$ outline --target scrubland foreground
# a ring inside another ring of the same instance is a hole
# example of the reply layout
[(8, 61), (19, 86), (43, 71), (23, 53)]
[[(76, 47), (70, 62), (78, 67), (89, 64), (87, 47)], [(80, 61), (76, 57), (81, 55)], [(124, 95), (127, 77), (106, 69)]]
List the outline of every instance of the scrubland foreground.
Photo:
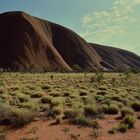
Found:
[(107, 73), (97, 72), (95, 73), (0, 73), (0, 140), (92, 140), (96, 139), (99, 140), (140, 140), (140, 74), (128, 72), (122, 73)]

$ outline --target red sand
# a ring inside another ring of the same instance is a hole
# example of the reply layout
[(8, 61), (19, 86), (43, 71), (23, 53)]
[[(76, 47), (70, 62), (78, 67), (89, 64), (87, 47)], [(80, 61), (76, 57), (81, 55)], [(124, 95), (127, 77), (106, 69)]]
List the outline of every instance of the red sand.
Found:
[[(70, 125), (69, 126), (68, 122), (64, 121), (60, 124), (54, 125), (50, 125), (55, 121), (36, 121), (21, 129), (15, 130), (9, 130), (8, 134), (7, 135), (6, 140), (19, 140), (24, 137), (34, 137), (32, 138), (38, 137), (38, 140), (94, 140), (95, 138), (91, 136), (90, 135), (96, 130), (94, 130), (91, 128), (87, 128), (83, 127), (79, 128), (78, 126)], [(117, 126), (117, 125), (119, 122), (120, 121), (115, 118), (118, 117), (114, 115), (114, 116), (107, 115), (105, 118), (106, 119), (99, 120), (99, 125), (100, 123), (101, 129), (99, 130), (101, 133), (101, 135), (96, 139), (99, 140), (140, 140), (140, 120), (137, 120), (136, 125), (135, 123), (135, 128), (131, 129), (124, 133), (109, 134), (108, 132), (113, 126)], [(31, 129), (32, 128), (37, 128), (35, 134), (29, 133), (29, 132)], [(68, 132), (64, 132), (65, 129)]]

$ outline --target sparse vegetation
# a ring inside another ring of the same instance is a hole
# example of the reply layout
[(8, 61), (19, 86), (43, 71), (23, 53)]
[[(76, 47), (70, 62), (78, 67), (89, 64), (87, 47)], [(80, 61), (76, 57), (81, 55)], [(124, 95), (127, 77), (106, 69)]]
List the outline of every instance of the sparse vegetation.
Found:
[(6, 140), (6, 134), (5, 129), (0, 127), (0, 140)]
[(127, 107), (123, 107), (121, 110), (121, 116), (124, 117), (127, 115), (134, 115), (134, 111), (130, 108)]
[(20, 127), (29, 123), (30, 122), (32, 122), (36, 116), (36, 112), (25, 109), (12, 108), (8, 106), (4, 105), (1, 105), (0, 108), (0, 121), (1, 123), (6, 124), (8, 123), (14, 125), (12, 126)]
[(119, 107), (115, 104), (111, 104), (105, 108), (104, 106), (104, 112), (107, 114), (113, 114), (111, 115), (115, 114), (118, 114), (119, 110)]
[(136, 111), (140, 111), (140, 102), (138, 101), (134, 101), (133, 103), (132, 101), (131, 107)]
[(123, 119), (121, 123), (124, 124), (128, 125), (128, 128), (130, 128), (134, 127), (135, 121), (136, 123), (136, 119), (135, 115), (126, 115)]
[[(121, 73), (106, 73), (98, 72), (96, 73), (44, 73), (11, 73), (9, 76), (9, 73), (1, 73), (0, 76), (0, 94), (0, 124), (9, 124), (13, 126), (20, 127), (25, 125), (31, 122), (36, 118), (42, 119), (55, 119), (55, 122), (59, 124), (59, 123), (63, 122), (63, 119), (67, 119), (71, 123), (76, 125), (92, 127), (98, 129), (100, 128), (98, 121), (102, 118), (107, 114), (119, 116), (122, 120), (118, 120), (119, 124), (117, 127), (112, 128), (109, 132), (110, 133), (124, 132), (128, 129), (133, 128), (136, 120), (135, 116), (136, 112), (140, 111), (140, 88), (140, 78), (139, 74), (135, 74), (131, 73), (129, 77), (129, 82), (126, 81), (127, 74)], [(5, 134), (0, 132), (0, 137)]]

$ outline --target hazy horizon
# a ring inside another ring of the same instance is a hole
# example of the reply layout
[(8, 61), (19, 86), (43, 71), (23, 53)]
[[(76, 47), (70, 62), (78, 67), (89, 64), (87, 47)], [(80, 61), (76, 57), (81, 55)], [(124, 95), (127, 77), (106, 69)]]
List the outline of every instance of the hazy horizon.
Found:
[(45, 0), (39, 0), (41, 1), (33, 0), (28, 1), (26, 0), (22, 1), (22, 0), (7, 0), (3, 1), (0, 1), (0, 13), (11, 11), (23, 11), (37, 17), (45, 19), (62, 25), (72, 30), (77, 33), (89, 42), (120, 48), (128, 50), (140, 55), (140, 41), (139, 37), (140, 33), (140, 7), (139, 9), (140, 4), (140, 0), (103, 0), (105, 1), (99, 0), (73, 0), (69, 1), (65, 0), (51, 0), (53, 1)]

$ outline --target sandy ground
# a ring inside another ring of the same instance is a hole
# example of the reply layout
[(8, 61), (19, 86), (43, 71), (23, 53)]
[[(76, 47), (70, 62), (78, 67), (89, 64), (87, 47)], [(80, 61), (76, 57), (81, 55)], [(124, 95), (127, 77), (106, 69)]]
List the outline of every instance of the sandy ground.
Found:
[[(71, 125), (66, 121), (64, 121), (60, 124), (54, 124), (53, 125), (54, 121), (45, 121), (39, 120), (28, 125), (23, 128), (19, 129), (9, 129), (9, 130), (6, 136), (6, 140), (26, 140), (22, 138), (35, 138), (29, 140), (95, 140), (93, 139), (102, 140), (140, 140), (140, 120), (137, 120), (136, 125), (135, 123), (135, 128), (131, 129), (124, 133), (109, 134), (108, 132), (113, 126), (117, 126), (120, 120), (116, 118), (119, 116), (112, 115), (108, 115), (104, 117), (106, 118), (98, 121), (101, 127), (98, 131), (91, 128), (74, 126), (75, 125)], [(96, 139), (95, 135), (98, 134), (95, 132), (99, 132), (99, 135)]]

